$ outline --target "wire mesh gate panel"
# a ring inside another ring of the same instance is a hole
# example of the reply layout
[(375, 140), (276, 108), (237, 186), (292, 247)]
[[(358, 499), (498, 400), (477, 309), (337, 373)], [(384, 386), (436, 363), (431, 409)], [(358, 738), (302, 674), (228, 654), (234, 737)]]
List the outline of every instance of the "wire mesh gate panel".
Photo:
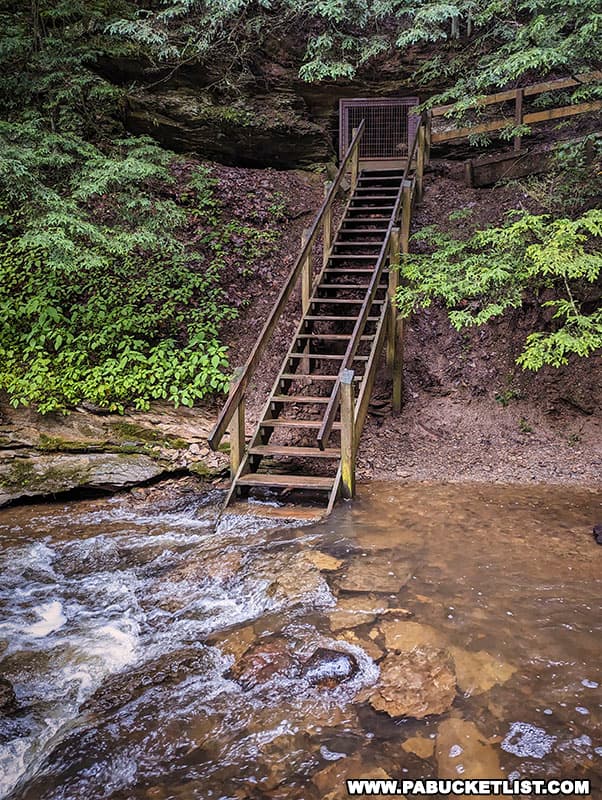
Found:
[(359, 154), (360, 160), (375, 161), (397, 161), (407, 157), (410, 146), (419, 124), (419, 116), (409, 111), (420, 103), (417, 97), (405, 97), (403, 98), (368, 98), (340, 99), (339, 146), (341, 159), (351, 142), (353, 129), (359, 125), (363, 118), (366, 122), (365, 131), (360, 143)]

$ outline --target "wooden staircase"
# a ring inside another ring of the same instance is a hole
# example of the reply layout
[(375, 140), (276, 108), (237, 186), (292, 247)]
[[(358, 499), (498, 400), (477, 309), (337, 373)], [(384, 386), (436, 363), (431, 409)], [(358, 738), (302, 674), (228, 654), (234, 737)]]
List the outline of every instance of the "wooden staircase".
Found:
[[(328, 513), (340, 495), (351, 497), (354, 491), (355, 456), (384, 342), (388, 336), (387, 357), (394, 371), (394, 406), (401, 406), (401, 324), (392, 300), (397, 286), (400, 247), (407, 252), (412, 201), (421, 191), (426, 145), (423, 128), (419, 128), (404, 169), (361, 169), (357, 156), (363, 125), (357, 131), (312, 228), (307, 232), (300, 257), (243, 371), (236, 382), (209, 441), (216, 448), (229, 423), (231, 440), (232, 485), (225, 504), (266, 513), (272, 506), (285, 504), (286, 516), (307, 516), (307, 508)], [(302, 285), (302, 315), (268, 399), (248, 445), (244, 429), (244, 394), (249, 378), (259, 362), (260, 355), (299, 277)], [(340, 224), (332, 234), (332, 202), (349, 165), (351, 172), (351, 189)], [(323, 258), (315, 276), (312, 267), (312, 249), (320, 231), (323, 235)]]

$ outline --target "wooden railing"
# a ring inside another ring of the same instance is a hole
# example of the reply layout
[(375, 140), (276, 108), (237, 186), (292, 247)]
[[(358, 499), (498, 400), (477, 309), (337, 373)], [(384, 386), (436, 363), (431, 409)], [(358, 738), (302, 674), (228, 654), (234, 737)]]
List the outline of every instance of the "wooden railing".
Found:
[(304, 233), (302, 249), (244, 366), (236, 372), (227, 400), (208, 439), (209, 445), (216, 451), (226, 431), (230, 428), (231, 472), (235, 474), (243, 457), (245, 445), (244, 399), (247, 387), (257, 368), (267, 345), (283, 313), (291, 294), (301, 279), (301, 297), (302, 313), (306, 312), (313, 289), (312, 250), (317, 239), (322, 233), (323, 247), (323, 266), (327, 262), (334, 236), (332, 226), (332, 206), (346, 173), (351, 172), (351, 193), (355, 188), (359, 171), (359, 145), (366, 125), (363, 120), (354, 131), (352, 140), (333, 181), (327, 187), (324, 200), (311, 227)]
[[(487, 106), (514, 100), (514, 113), (513, 120), (507, 117), (493, 120), (476, 125), (431, 132), (432, 143), (436, 144), (476, 135), (502, 130), (509, 127), (518, 128), (522, 125), (529, 125), (594, 111), (602, 109), (602, 100), (588, 102), (527, 113), (524, 113), (523, 104), (524, 98), (562, 89), (571, 88), (584, 84), (602, 80), (602, 72), (598, 71), (568, 78), (549, 81), (530, 85), (522, 88), (512, 89), (481, 97), (476, 101), (478, 106)], [(454, 104), (433, 107), (429, 114), (434, 118), (444, 116), (453, 111)], [(520, 149), (521, 137), (518, 133), (514, 138), (515, 149)]]
[[(355, 460), (373, 386), (381, 350), (386, 336), (387, 342), (387, 363), (393, 372), (393, 410), (400, 411), (402, 402), (403, 321), (396, 308), (395, 297), (398, 284), (400, 255), (408, 254), (412, 205), (415, 199), (419, 200), (422, 196), (424, 169), (428, 159), (428, 117), (423, 115), (413, 140), (394, 208), (368, 291), (330, 397), (322, 426), (318, 434), (318, 443), (321, 448), (326, 447), (337, 412), (340, 406), (341, 436), (341, 464), (340, 468), (341, 490), (344, 497), (353, 497), (355, 490)], [(357, 399), (354, 396), (354, 372), (351, 366), (379, 283), (388, 259), (389, 268), (388, 303), (377, 328)]]

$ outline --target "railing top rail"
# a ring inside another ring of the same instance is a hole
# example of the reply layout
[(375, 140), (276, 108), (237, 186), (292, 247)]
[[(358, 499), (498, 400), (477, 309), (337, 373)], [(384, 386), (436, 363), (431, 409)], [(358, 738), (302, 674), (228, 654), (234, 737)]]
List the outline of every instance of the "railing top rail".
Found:
[[(602, 80), (602, 71), (595, 71), (588, 73), (577, 74), (573, 77), (552, 80), (529, 85), (478, 97), (475, 105), (489, 105), (515, 99), (518, 93), (522, 92), (525, 97), (532, 96), (546, 92), (574, 87), (586, 83)], [(431, 113), (433, 117), (442, 116), (452, 111), (456, 105), (452, 103), (433, 107)]]
[(318, 446), (323, 449), (327, 445), (340, 399), (340, 388), (344, 372), (350, 369), (360, 342), (360, 338), (373, 301), (389, 249), (392, 230), (397, 227), (400, 215), (403, 195), (421, 131), (426, 123), (423, 115), (414, 136), (414, 137), (394, 207), (381, 249), (369, 284), (367, 293), (353, 330), (336, 380), (333, 385), (322, 423), (317, 436)]
[(309, 231), (308, 236), (268, 318), (265, 323), (253, 348), (242, 370), (237, 383), (230, 393), (219, 415), (216, 423), (207, 441), (213, 450), (217, 449), (256, 369), (266, 346), (293, 290), (301, 274), (303, 264), (310, 255), (324, 217), (331, 205), (343, 179), (344, 174), (355, 150), (359, 145), (365, 126), (366, 121), (362, 120), (355, 133), (347, 151)]

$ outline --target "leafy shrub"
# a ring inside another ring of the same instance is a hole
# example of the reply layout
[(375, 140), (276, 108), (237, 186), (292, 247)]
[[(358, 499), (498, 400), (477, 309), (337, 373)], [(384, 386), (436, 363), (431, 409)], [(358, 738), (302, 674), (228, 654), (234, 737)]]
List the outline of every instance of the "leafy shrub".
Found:
[[(409, 255), (403, 266), (403, 285), (398, 289), (397, 300), (402, 313), (407, 317), (415, 308), (429, 306), (433, 300), (439, 300), (448, 309), (451, 322), (457, 329), (485, 323), (509, 309), (521, 307), (528, 293), (536, 297), (545, 290), (555, 295), (541, 304), (552, 311), (552, 331), (532, 331), (517, 362), (525, 368), (538, 371), (545, 363), (557, 367), (568, 362), (569, 355), (587, 356), (602, 347), (602, 309), (595, 299), (600, 293), (595, 287), (602, 275), (602, 210), (592, 209), (573, 220), (523, 212), (511, 212), (503, 226), (477, 231), (464, 241), (457, 240), (433, 227), (425, 228), (414, 236), (414, 240), (426, 242), (434, 250), (430, 254)], [(593, 310), (584, 310), (588, 297), (588, 293), (594, 297)]]
[[(196, 253), (184, 246), (179, 235), (188, 222), (189, 211), (171, 197), (176, 183), (169, 169), (174, 157), (144, 137), (115, 142), (110, 156), (74, 137), (50, 133), (33, 125), (0, 124), (0, 185), (11, 206), (5, 210), (0, 238), (0, 387), (6, 390), (13, 404), (36, 402), (42, 412), (74, 405), (85, 400), (117, 410), (129, 402), (144, 408), (152, 398), (190, 405), (212, 391), (223, 391), (228, 381), (226, 352), (217, 337), (220, 323), (234, 314), (224, 301), (219, 283), (225, 234), (221, 228), (210, 224)], [(213, 212), (213, 182), (205, 171), (195, 171), (183, 199), (192, 206), (197, 224)], [(56, 184), (56, 171), (64, 172), (64, 181)]]

